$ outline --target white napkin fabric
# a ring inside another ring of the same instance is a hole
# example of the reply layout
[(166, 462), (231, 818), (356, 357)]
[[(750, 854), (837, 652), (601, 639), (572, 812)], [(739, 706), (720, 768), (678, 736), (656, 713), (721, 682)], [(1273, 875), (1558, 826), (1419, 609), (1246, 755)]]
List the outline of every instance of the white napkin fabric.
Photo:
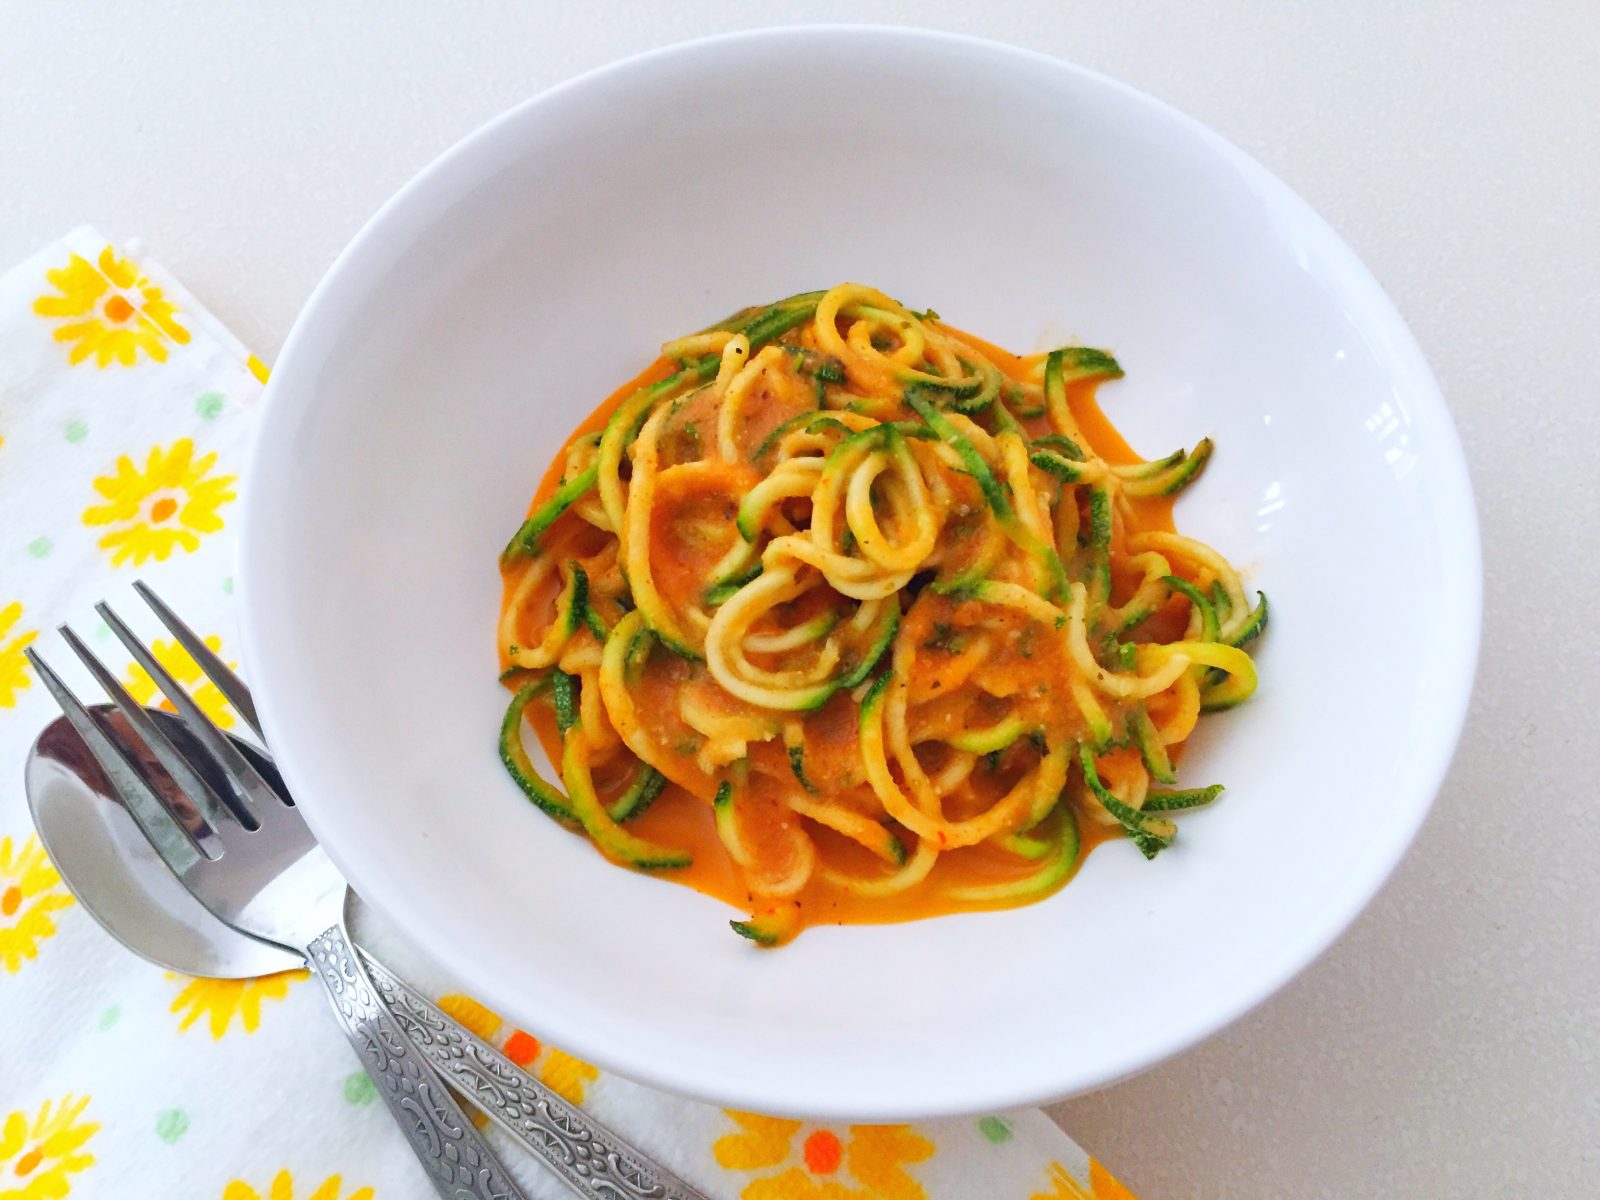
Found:
[[(424, 1200), (435, 1195), (330, 1015), (317, 985), (301, 971), (237, 982), (190, 979), (151, 966), (117, 945), (71, 897), (34, 836), (23, 794), (23, 762), (34, 737), (58, 712), (21, 653), (32, 642), (88, 703), (103, 699), (52, 630), (69, 621), (143, 700), (155, 691), (92, 609), (106, 598), (186, 684), (200, 676), (128, 588), (143, 577), (230, 662), (237, 662), (232, 570), (241, 478), (268, 370), (138, 247), (81, 227), (0, 277), (0, 1200)], [(362, 913), (357, 935), (399, 972), (534, 1074), (719, 1200), (1120, 1200), (1131, 1195), (1036, 1109), (896, 1127), (802, 1122), (731, 1112), (654, 1092), (566, 1055), (467, 998), (372, 913)], [(566, 1190), (495, 1129), (489, 1135), (532, 1197), (566, 1197)], [(212, 687), (194, 687), (201, 704), (228, 724), (234, 719)]]

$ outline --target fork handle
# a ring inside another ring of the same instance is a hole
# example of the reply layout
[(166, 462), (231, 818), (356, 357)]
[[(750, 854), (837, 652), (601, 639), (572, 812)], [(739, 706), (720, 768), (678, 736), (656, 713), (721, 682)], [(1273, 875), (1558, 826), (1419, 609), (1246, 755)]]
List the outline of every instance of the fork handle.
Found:
[(381, 1001), (342, 925), (334, 924), (310, 942), (305, 951), (307, 963), (323, 983), (346, 1034), (439, 1195), (447, 1200), (527, 1200), (523, 1193)]
[(384, 1003), (431, 1066), (586, 1200), (705, 1200), (709, 1198), (552, 1091), (442, 1011), (437, 1005), (398, 979), (366, 951), (360, 951), (369, 975)]

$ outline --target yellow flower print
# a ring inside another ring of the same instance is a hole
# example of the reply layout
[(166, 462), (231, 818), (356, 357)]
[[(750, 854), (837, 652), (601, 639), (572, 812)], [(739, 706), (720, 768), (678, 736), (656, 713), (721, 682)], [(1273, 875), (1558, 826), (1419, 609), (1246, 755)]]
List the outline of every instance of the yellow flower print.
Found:
[[(155, 639), (150, 647), (155, 658), (188, 692), (202, 710), (219, 726), (226, 729), (234, 725), (234, 718), (225, 698), (215, 685), (206, 680), (200, 666), (182, 646), (174, 640)], [(141, 705), (148, 705), (159, 696), (155, 682), (142, 667), (130, 662), (125, 671), (123, 685)], [(204, 639), (205, 645), (215, 653), (221, 653), (221, 639), (212, 634)], [(174, 711), (170, 702), (162, 698), (159, 705), (168, 711)], [(237, 670), (237, 664), (229, 662), (230, 669)]]
[(218, 509), (236, 498), (234, 475), (209, 475), (217, 460), (215, 451), (196, 458), (192, 439), (180, 438), (167, 448), (152, 447), (142, 470), (126, 455), (118, 457), (114, 475), (95, 478), (93, 487), (108, 502), (90, 505), (81, 515), (85, 526), (114, 525), (97, 543), (110, 553), (113, 567), (130, 560), (136, 566), (152, 557), (163, 562), (178, 549), (191, 553), (199, 547), (201, 536), (224, 528)]
[(9, 973), (20, 971), (23, 961), (37, 957), (38, 943), (56, 934), (56, 926), (50, 914), (76, 903), (35, 837), (30, 835), (15, 852), (11, 837), (0, 838), (0, 961)]
[(36, 298), (32, 307), (39, 316), (60, 321), (53, 334), (56, 340), (71, 344), (69, 362), (75, 365), (93, 356), (100, 369), (115, 363), (125, 366), (135, 366), (141, 353), (158, 363), (167, 360), (169, 341), (181, 345), (190, 341), (190, 334), (176, 319), (176, 307), (129, 260), (118, 258), (112, 246), (106, 245), (95, 264), (75, 253), (65, 267), (47, 271), (46, 279), (56, 290)]
[(1051, 1191), (1034, 1193), (1030, 1200), (1136, 1200), (1133, 1193), (1111, 1175), (1098, 1161), (1091, 1159), (1089, 1163), (1089, 1188), (1085, 1189), (1060, 1162), (1051, 1163), (1049, 1168)]
[[(221, 1200), (295, 1200), (293, 1176), (285, 1168), (275, 1175), (264, 1195), (251, 1185), (238, 1179), (229, 1182), (223, 1190)], [(300, 1200), (373, 1200), (374, 1192), (372, 1186), (362, 1187), (346, 1193), (342, 1191), (342, 1178), (333, 1174)]]
[(89, 1102), (89, 1097), (74, 1098), (70, 1093), (58, 1102), (45, 1100), (31, 1123), (23, 1111), (11, 1111), (0, 1124), (0, 1200), (61, 1200), (70, 1193), (69, 1177), (91, 1166), (96, 1159), (82, 1149), (99, 1129), (99, 1124), (79, 1120)]
[(185, 985), (171, 1003), (169, 1012), (184, 1014), (178, 1028), (185, 1031), (203, 1016), (207, 1017), (210, 1033), (214, 1040), (224, 1036), (236, 1015), (245, 1033), (252, 1033), (259, 1027), (262, 1000), (280, 1001), (285, 998), (291, 984), (307, 978), (310, 973), (304, 969), (296, 969), (260, 977), (236, 980), (203, 979), (169, 974), (169, 978), (186, 980)]
[(460, 994), (448, 994), (438, 1000), (440, 1008), (477, 1036), (494, 1045), (517, 1066), (536, 1075), (539, 1080), (573, 1105), (581, 1105), (584, 1099), (586, 1086), (599, 1078), (599, 1070), (587, 1062), (541, 1042), (523, 1030), (513, 1028), (503, 1034), (504, 1022), (500, 1016), (471, 997)]
[[(589, 1063), (554, 1047), (545, 1046), (543, 1055), (536, 1067), (538, 1079), (573, 1105), (581, 1105), (584, 1098), (586, 1085), (599, 1077), (599, 1070)], [(524, 1039), (523, 1048), (538, 1056), (540, 1044), (537, 1040), (518, 1029), (501, 1049), (514, 1061), (518, 1061), (517, 1042), (519, 1036)]]
[(21, 603), (14, 601), (0, 608), (0, 708), (14, 708), (17, 693), (31, 685), (24, 650), (37, 636), (37, 630), (21, 630), (8, 638), (8, 634), (17, 626), (23, 614)]
[(739, 1130), (721, 1137), (713, 1146), (714, 1158), (725, 1170), (745, 1172), (772, 1172), (751, 1180), (740, 1193), (741, 1200), (926, 1200), (926, 1191), (904, 1168), (932, 1157), (934, 1145), (905, 1125), (853, 1125), (841, 1135), (832, 1128), (728, 1110)]

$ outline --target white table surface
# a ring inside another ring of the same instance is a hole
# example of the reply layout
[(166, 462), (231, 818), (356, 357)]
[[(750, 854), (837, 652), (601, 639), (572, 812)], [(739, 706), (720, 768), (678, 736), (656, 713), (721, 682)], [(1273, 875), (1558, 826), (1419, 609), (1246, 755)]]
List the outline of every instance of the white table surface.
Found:
[(1590, 620), (1600, 600), (1600, 500), (1590, 467), (1600, 423), (1600, 5), (1458, 5), (1377, 1), (1315, 6), (1155, 0), (1133, 3), (681, 0), (677, 3), (224, 3), (217, 0), (101, 6), (60, 2), (0, 6), (0, 266), (84, 220), (117, 237), (137, 236), (269, 362), (319, 274), (374, 207), (438, 152), (508, 105), (578, 72), (641, 49), (731, 28), (819, 19), (916, 23), (974, 33), (1055, 53), (1145, 89), (1215, 126), (1294, 185), (1355, 247), (1395, 298), (1431, 358), (1462, 431), (1480, 501), (1487, 575), (1485, 638), (1477, 694), (1457, 763), (1417, 844), (1382, 895), (1333, 950), (1282, 993), (1206, 1045), (1137, 1079), (1053, 1109), (1062, 1124), (1147, 1199), (1190, 1197), (1578, 1197), (1600, 1190), (1600, 798), (1600, 658)]

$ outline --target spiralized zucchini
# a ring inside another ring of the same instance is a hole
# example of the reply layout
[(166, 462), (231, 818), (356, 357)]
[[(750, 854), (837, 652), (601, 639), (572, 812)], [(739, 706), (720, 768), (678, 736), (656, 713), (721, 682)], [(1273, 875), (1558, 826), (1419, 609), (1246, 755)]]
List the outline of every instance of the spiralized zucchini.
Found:
[[(816, 921), (881, 919), (1030, 902), (1064, 885), (1093, 844), (1121, 834), (1149, 858), (1173, 843), (1176, 813), (1211, 802), (1221, 787), (1176, 789), (1180, 751), (1203, 713), (1239, 705), (1257, 686), (1248, 646), (1266, 627), (1266, 597), (1251, 602), (1238, 572), (1217, 550), (1171, 531), (1168, 500), (1199, 478), (1216, 451), (1210, 439), (1151, 462), (1130, 461), (1094, 406), (1093, 388), (1123, 373), (1109, 352), (1080, 346), (1015, 360), (867, 286), (848, 284), (750, 309), (666, 345), (644, 383), (570, 440), (540, 498), (501, 556), (507, 592), (499, 626), (502, 678), (515, 692), (501, 729), (501, 759), (530, 800), (618, 863), (679, 877), (748, 905), (735, 930), (760, 945), (778, 945)], [(529, 716), (539, 725), (562, 786), (539, 775), (524, 740)], [(683, 813), (702, 810), (696, 846)]]

